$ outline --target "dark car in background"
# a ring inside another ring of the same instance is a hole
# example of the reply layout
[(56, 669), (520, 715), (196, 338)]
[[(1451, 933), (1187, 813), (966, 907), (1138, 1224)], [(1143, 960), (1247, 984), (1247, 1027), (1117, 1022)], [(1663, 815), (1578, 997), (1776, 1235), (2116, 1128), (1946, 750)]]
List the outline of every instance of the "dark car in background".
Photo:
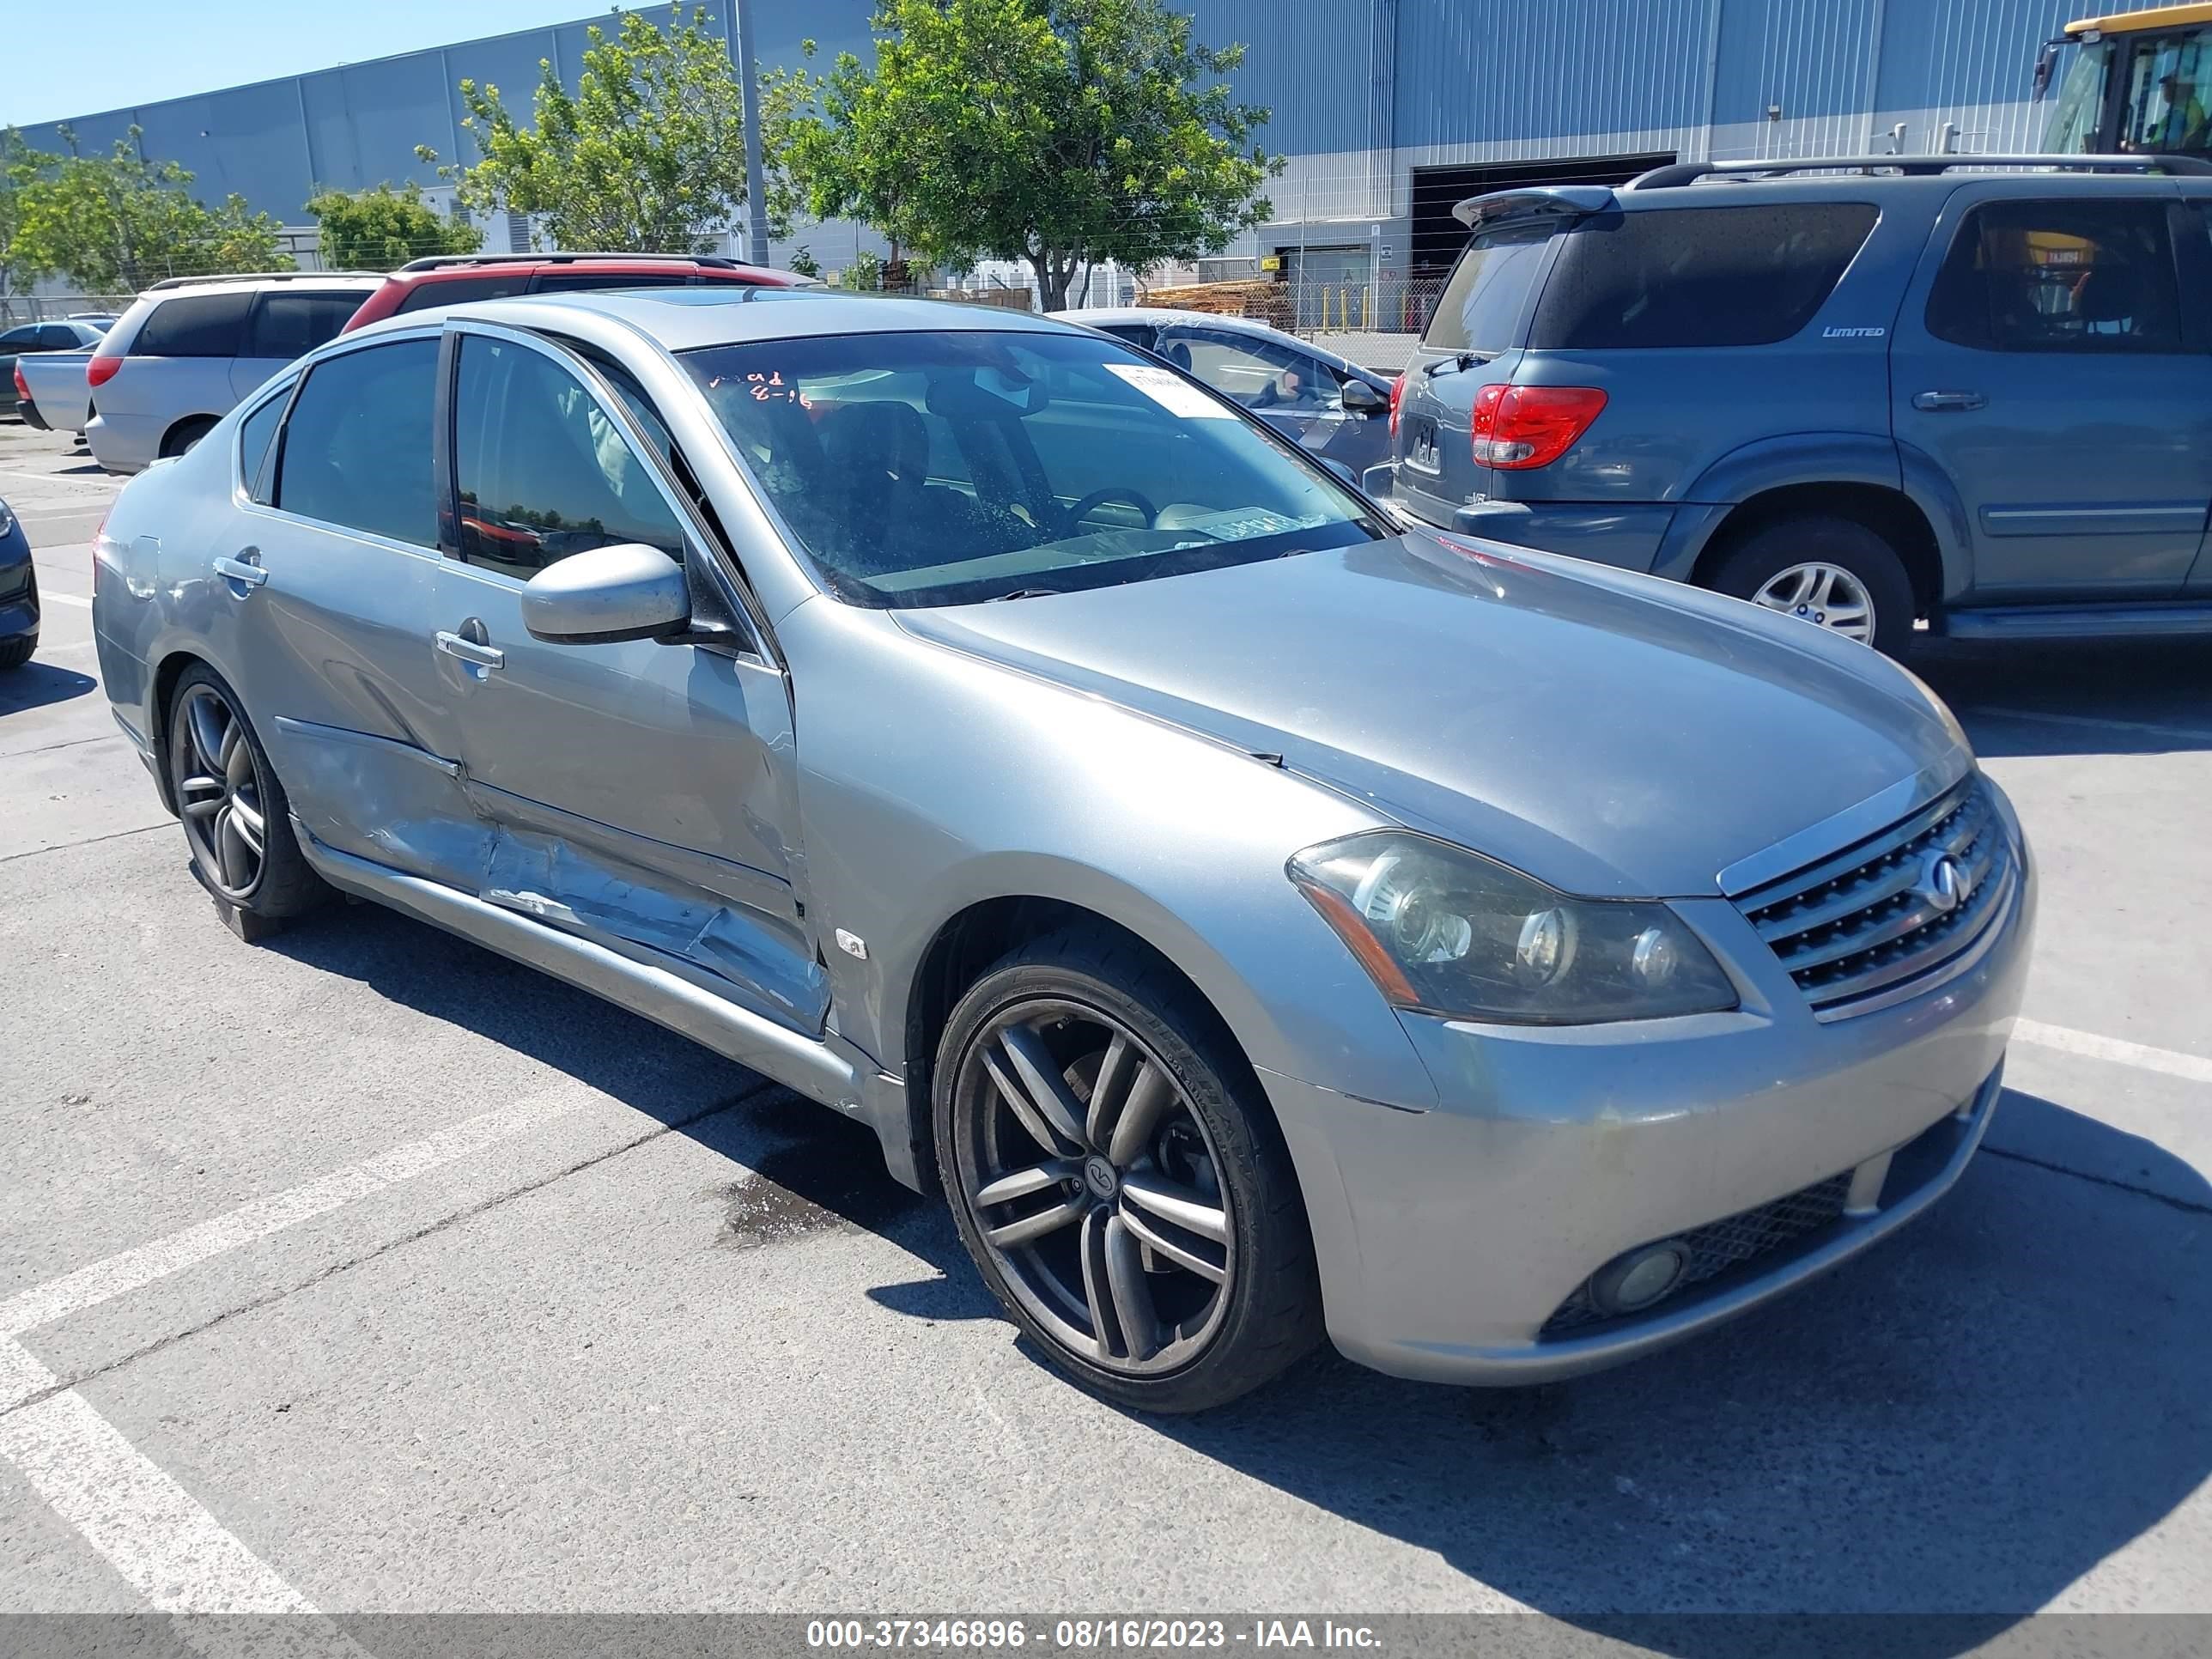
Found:
[(0, 405), (11, 407), (19, 417), (37, 425), (33, 411), (21, 406), (29, 402), (27, 391), (16, 379), (15, 372), (19, 356), (58, 351), (82, 351), (98, 345), (112, 319), (74, 317), (25, 323), (0, 331)]
[(3, 499), (0, 501), (0, 672), (18, 669), (28, 662), (37, 647), (40, 622), (40, 608), (31, 549), (24, 530)]
[(1986, 157), (1947, 156), (1672, 165), (1620, 187), (1528, 188), (1471, 198), (1455, 210), (1474, 234), (1393, 398), (1391, 467), (1368, 477), (1369, 489), (1435, 526), (1693, 582), (1895, 649), (1923, 619), (1933, 631), (1975, 637), (2212, 633), (2212, 166), (2186, 156)]
[(728, 283), (779, 288), (818, 286), (817, 280), (794, 271), (742, 264), (720, 257), (591, 252), (527, 253), (430, 256), (404, 264), (363, 303), (345, 327), (347, 332), (398, 314), (472, 301), (531, 295)]
[(1062, 319), (1095, 328), (1151, 351), (1237, 403), (1316, 455), (1357, 476), (1389, 457), (1389, 380), (1316, 346), (1253, 319), (1163, 307), (1100, 307), (1057, 313)]

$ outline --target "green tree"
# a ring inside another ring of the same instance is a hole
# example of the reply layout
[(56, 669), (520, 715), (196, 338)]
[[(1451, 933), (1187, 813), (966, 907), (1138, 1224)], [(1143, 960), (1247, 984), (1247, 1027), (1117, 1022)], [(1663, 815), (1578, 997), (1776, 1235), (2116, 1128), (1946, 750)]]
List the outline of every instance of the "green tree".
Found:
[(388, 270), (416, 258), (441, 254), (476, 252), (482, 239), (474, 228), (443, 217), (428, 206), (411, 183), (396, 190), (387, 183), (355, 194), (336, 190), (319, 191), (304, 205), (319, 226), (321, 256), (325, 265), (338, 269)]
[(68, 129), (60, 130), (70, 153), (21, 188), (14, 254), (28, 268), (64, 276), (87, 294), (122, 293), (172, 276), (292, 269), (295, 262), (279, 252), (280, 225), (267, 214), (250, 212), (242, 197), (229, 195), (221, 208), (210, 209), (187, 193), (194, 176), (175, 161), (151, 164), (138, 154), (136, 127), (106, 157), (81, 155)]
[(19, 246), (24, 190), (51, 172), (58, 158), (31, 148), (15, 128), (0, 129), (0, 300), (4, 300), (47, 272), (38, 265), (27, 248)]
[[(463, 80), (459, 86), (481, 161), (441, 169), (471, 210), (542, 215), (555, 246), (610, 251), (701, 252), (738, 216), (748, 199), (739, 83), (725, 41), (710, 33), (703, 7), (685, 16), (681, 5), (672, 7), (666, 30), (635, 13), (624, 15), (615, 39), (592, 27), (576, 94), (568, 94), (550, 61), (542, 63), (532, 126), (522, 126), (503, 104), (498, 87)], [(771, 223), (787, 225), (792, 190), (779, 169), (767, 167)], [(764, 121), (787, 122), (788, 109), (763, 107)], [(416, 154), (434, 163), (436, 152), (423, 147)], [(787, 102), (798, 93), (788, 88), (778, 94)]]
[(1192, 20), (1160, 0), (878, 0), (874, 70), (842, 53), (824, 78), (793, 70), (775, 77), (782, 125), (775, 133), (817, 216), (860, 216), (930, 262), (963, 270), (985, 257), (1025, 260), (1035, 272), (1046, 310), (1064, 308), (1076, 270), (1112, 258), (1136, 268), (1215, 252), (1273, 210), (1261, 190), (1283, 163), (1251, 141), (1269, 112), (1235, 101), (1226, 79), (1243, 61), (1241, 45), (1212, 50), (1194, 40)]

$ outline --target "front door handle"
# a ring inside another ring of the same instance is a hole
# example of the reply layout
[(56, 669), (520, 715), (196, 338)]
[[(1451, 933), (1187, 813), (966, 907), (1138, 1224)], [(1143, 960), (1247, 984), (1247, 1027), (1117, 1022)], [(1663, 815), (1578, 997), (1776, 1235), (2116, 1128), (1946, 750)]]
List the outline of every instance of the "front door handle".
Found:
[(1911, 402), (1917, 410), (1931, 412), (1977, 410), (1985, 407), (1986, 398), (1984, 394), (1972, 392), (1926, 391), (1914, 395)]
[[(258, 564), (259, 556), (258, 548), (250, 546), (240, 550), (237, 558), (217, 557), (212, 566), (219, 575), (249, 590), (267, 583), (268, 573)], [(243, 599), (246, 595), (233, 589), (237, 597)]]
[(504, 665), (503, 650), (469, 639), (457, 633), (440, 630), (434, 636), (435, 648), (476, 667), (489, 670), (502, 669)]

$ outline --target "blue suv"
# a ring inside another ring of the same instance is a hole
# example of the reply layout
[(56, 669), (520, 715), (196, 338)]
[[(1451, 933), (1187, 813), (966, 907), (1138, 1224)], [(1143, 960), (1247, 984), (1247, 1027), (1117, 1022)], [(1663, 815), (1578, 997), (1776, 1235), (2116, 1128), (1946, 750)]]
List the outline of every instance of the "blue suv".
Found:
[(1368, 473), (1369, 490), (1435, 526), (1683, 580), (1785, 611), (1893, 651), (1923, 618), (1933, 632), (1977, 637), (2212, 633), (2212, 166), (2191, 157), (1883, 157), (1667, 166), (1621, 187), (1528, 188), (1470, 198), (1455, 210), (1473, 232), (1413, 361), (1391, 394), (1392, 462)]

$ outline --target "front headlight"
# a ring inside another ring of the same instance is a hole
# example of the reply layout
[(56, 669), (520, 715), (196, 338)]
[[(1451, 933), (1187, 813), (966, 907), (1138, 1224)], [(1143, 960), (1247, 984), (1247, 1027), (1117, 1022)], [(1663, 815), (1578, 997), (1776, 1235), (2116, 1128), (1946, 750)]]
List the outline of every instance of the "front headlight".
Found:
[(8, 506), (3, 501), (0, 501), (0, 536), (4, 536), (14, 527), (15, 518)]
[(1573, 898), (1481, 855), (1411, 832), (1377, 830), (1308, 848), (1290, 860), (1287, 873), (1343, 939), (1389, 1000), (1400, 1006), (1447, 1016), (1492, 1021), (1553, 1024), (1598, 1023), (1731, 1009), (1739, 1002), (1734, 987), (1703, 943), (1663, 903)]

